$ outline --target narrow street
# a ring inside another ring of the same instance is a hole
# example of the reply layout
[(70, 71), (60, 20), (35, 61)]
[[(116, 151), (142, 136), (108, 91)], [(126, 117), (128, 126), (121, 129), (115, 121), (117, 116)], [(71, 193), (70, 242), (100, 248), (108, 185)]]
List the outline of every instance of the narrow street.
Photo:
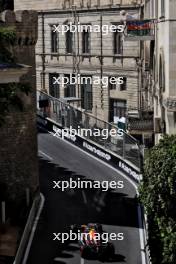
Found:
[[(46, 199), (44, 209), (35, 234), (28, 260), (28, 264), (36, 264), (40, 263), (45, 264), (53, 263), (68, 264), (86, 264), (90, 263), (97, 264), (102, 262), (95, 259), (81, 259), (78, 245), (76, 242), (68, 241), (63, 244), (56, 240), (53, 242), (53, 233), (58, 233), (69, 232), (71, 224), (101, 223), (105, 232), (112, 233), (124, 233), (124, 241), (113, 241), (115, 248), (115, 256), (111, 263), (141, 264), (140, 240), (139, 235), (138, 222), (137, 205), (135, 199), (136, 192), (134, 187), (125, 179), (114, 170), (106, 165), (69, 144), (61, 139), (59, 139), (50, 134), (40, 131), (38, 135), (39, 157), (40, 180), (41, 190)], [(97, 180), (101, 181), (106, 180), (120, 180), (124, 182), (124, 188), (113, 191), (103, 192), (97, 189), (91, 190), (85, 189), (67, 190), (64, 192), (58, 189), (53, 189), (53, 181), (59, 181), (69, 180), (69, 178), (89, 180)]]

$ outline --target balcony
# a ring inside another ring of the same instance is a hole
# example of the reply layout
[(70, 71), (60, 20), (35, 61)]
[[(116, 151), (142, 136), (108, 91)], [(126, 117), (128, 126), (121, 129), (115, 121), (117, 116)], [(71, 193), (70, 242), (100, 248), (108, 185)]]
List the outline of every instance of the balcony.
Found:
[(128, 128), (131, 134), (132, 133), (137, 134), (143, 132), (152, 133), (154, 130), (154, 126), (152, 118), (151, 120), (140, 120), (130, 119), (129, 122)]
[(163, 103), (164, 103), (164, 105), (167, 109), (167, 111), (174, 112), (176, 112), (176, 97), (167, 97), (169, 98), (165, 99)]

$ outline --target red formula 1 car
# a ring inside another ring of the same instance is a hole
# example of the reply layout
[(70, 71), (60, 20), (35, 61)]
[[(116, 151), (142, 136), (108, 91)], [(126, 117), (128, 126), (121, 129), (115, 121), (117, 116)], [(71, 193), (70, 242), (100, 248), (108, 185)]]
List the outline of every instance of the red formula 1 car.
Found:
[(80, 248), (81, 257), (84, 258), (95, 257), (101, 260), (108, 260), (114, 257), (115, 251), (114, 245), (111, 243), (106, 241), (106, 242), (102, 239), (103, 231), (102, 227), (100, 224), (96, 224), (88, 223), (90, 224), (80, 226), (74, 225), (72, 227), (72, 231), (75, 233), (79, 233), (78, 240), (78, 241)]

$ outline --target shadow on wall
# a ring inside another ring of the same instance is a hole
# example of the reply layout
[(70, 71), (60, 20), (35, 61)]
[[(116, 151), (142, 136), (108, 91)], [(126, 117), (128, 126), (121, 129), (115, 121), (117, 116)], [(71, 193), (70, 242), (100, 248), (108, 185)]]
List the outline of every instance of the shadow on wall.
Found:
[(7, 10), (14, 10), (14, 0), (0, 0), (0, 11)]

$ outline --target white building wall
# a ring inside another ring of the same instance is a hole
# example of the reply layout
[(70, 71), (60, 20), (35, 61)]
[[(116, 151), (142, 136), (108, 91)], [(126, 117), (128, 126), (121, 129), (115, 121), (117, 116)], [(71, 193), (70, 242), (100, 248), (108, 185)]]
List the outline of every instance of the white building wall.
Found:
[[(155, 0), (155, 10), (156, 26), (157, 32), (156, 30), (155, 49), (156, 63), (155, 67), (157, 79), (156, 77), (155, 91), (156, 90), (155, 94), (154, 103), (154, 118), (158, 117), (165, 120), (166, 126), (166, 134), (176, 134), (176, 112), (172, 111), (168, 111), (165, 102), (168, 98), (172, 98), (176, 100), (176, 20), (176, 0), (171, 0), (169, 1), (165, 0), (165, 14), (162, 18), (161, 9), (161, 1)], [(165, 91), (160, 92), (159, 83), (159, 79), (160, 73), (159, 68), (160, 62), (160, 58), (161, 54), (163, 59), (164, 64), (165, 86)], [(146, 2), (146, 12), (145, 16), (152, 18), (151, 11), (149, 5), (153, 4), (151, 0)], [(158, 142), (162, 135), (160, 134), (155, 134), (156, 142)], [(164, 117), (162, 111), (162, 107), (164, 110)]]

